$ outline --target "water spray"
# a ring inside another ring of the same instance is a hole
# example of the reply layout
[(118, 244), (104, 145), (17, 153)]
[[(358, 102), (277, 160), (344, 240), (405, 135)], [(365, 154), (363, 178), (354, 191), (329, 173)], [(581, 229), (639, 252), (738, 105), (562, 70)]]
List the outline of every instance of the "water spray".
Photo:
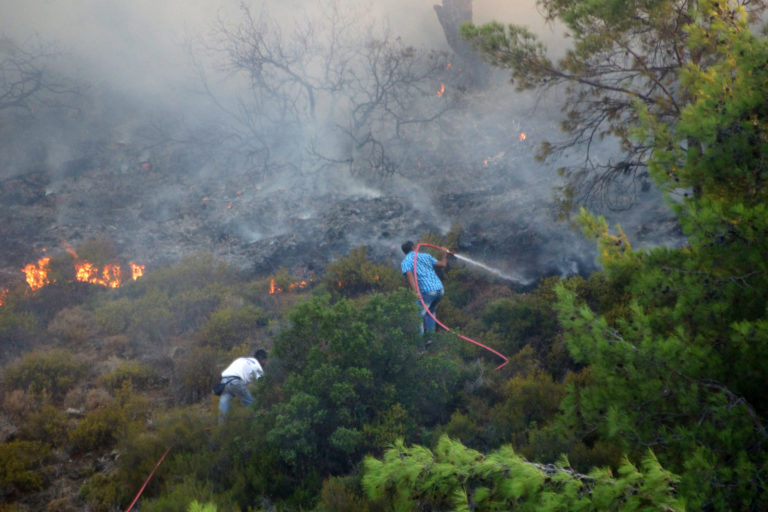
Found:
[(500, 270), (489, 266), (485, 264), (472, 259), (468, 257), (453, 253), (449, 253), (458, 259), (465, 262), (481, 268), (490, 273), (495, 275), (500, 278), (508, 281), (521, 282), (521, 279), (505, 274)]
[[(495, 350), (485, 345), (463, 335), (459, 333), (454, 333), (460, 338), (491, 352), (504, 360), (500, 365), (495, 368), (497, 370), (506, 365), (509, 361), (507, 357)], [(414, 278), (418, 283), (417, 276), (417, 260), (419, 248), (423, 246), (430, 247), (446, 252), (456, 257), (459, 257), (454, 253), (445, 248), (427, 243), (418, 243), (414, 248)], [(427, 313), (437, 324), (447, 331), (452, 332), (449, 328), (439, 321), (429, 309), (419, 293), (419, 300)], [(484, 265), (464, 257), (459, 259), (478, 264), (484, 267)], [(489, 267), (485, 267), (492, 272), (495, 271)]]

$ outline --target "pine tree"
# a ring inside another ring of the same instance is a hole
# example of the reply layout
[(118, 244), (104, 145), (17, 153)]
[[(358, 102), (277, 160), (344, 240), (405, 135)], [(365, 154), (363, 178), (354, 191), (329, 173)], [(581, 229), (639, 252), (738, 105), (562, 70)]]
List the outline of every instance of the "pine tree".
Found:
[(654, 149), (648, 165), (657, 184), (666, 192), (689, 242), (683, 248), (634, 251), (624, 234), (610, 234), (605, 221), (582, 211), (581, 221), (585, 231), (597, 239), (607, 280), (624, 291), (628, 313), (613, 321), (591, 310), (563, 286), (558, 288), (559, 318), (567, 330), (566, 342), (573, 357), (590, 366), (592, 384), (572, 392), (563, 405), (565, 423), (585, 431), (594, 431), (618, 444), (629, 454), (642, 454), (651, 447), (664, 467), (682, 476), (680, 489), (690, 509), (739, 510), (764, 510), (768, 508), (768, 437), (764, 424), (768, 409), (763, 380), (768, 371), (768, 213), (766, 209), (768, 170), (768, 42), (748, 29), (745, 12), (725, 2), (702, 1), (695, 22), (686, 27), (690, 45), (711, 55), (707, 65), (688, 64), (680, 78), (691, 92), (691, 102), (682, 110), (678, 124), (672, 126), (649, 109), (637, 105), (642, 127), (634, 136)]
[(420, 446), (407, 447), (400, 441), (385, 453), (382, 460), (369, 457), (365, 459), (364, 489), (370, 498), (382, 500), (391, 505), (392, 510), (417, 510), (466, 512), (471, 511), (575, 511), (684, 510), (683, 503), (675, 496), (675, 476), (661, 468), (651, 453), (647, 455), (640, 469), (625, 459), (616, 476), (608, 469), (596, 469), (587, 474), (580, 474), (573, 470), (565, 459), (556, 464), (544, 465), (528, 462), (507, 446), (485, 455), (443, 436), (433, 451)]

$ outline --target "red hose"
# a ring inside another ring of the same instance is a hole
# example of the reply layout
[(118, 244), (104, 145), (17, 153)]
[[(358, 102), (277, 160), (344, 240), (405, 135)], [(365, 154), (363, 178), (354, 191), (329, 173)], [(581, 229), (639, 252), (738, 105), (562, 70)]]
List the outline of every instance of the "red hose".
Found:
[(169, 446), (163, 455), (162, 455), (140, 489), (132, 502), (125, 511), (130, 512), (135, 505), (138, 500), (152, 477), (157, 469), (171, 449)]
[[(460, 338), (474, 344), (489, 351), (503, 359), (505, 361), (495, 368), (497, 371), (508, 363), (508, 358), (497, 351), (485, 345), (463, 335), (459, 333), (453, 332)], [(417, 259), (419, 247), (424, 246), (431, 247), (449, 252), (446, 248), (426, 243), (417, 243), (414, 249), (414, 279), (416, 282), (418, 288), (417, 271)], [(436, 318), (422, 298), (421, 293), (418, 293), (419, 300), (427, 313), (435, 322), (448, 332), (452, 331)]]

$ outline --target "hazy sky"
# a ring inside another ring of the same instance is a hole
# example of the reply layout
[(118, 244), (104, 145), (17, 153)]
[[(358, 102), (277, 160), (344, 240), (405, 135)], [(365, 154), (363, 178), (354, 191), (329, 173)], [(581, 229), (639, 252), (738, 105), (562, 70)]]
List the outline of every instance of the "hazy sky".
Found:
[[(22, 42), (35, 35), (81, 60), (85, 68), (95, 71), (92, 78), (116, 83), (139, 92), (159, 92), (181, 85), (190, 78), (188, 59), (183, 47), (190, 39), (207, 35), (218, 15), (226, 18), (237, 15), (241, 0), (0, 0), (0, 33)], [(433, 9), (436, 0), (354, 0), (355, 4), (379, 19), (387, 19), (392, 33), (417, 46), (427, 47), (443, 45), (445, 40)], [(494, 19), (528, 26), (547, 40), (558, 36), (552, 28), (546, 26), (535, 8), (535, 0), (474, 0), (475, 22), (482, 22)], [(271, 12), (282, 10), (305, 13), (307, 6), (318, 6), (318, 0), (251, 0), (246, 3), (256, 10), (264, 7)]]

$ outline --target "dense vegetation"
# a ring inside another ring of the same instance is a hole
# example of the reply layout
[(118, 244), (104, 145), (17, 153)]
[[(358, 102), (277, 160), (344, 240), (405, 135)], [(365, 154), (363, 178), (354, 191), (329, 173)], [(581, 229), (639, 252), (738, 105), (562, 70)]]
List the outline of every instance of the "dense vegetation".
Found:
[[(370, 261), (363, 247), (338, 260), (308, 286), (291, 290), (289, 271), (251, 281), (202, 253), (114, 290), (58, 281), (34, 293), (11, 289), (0, 311), (0, 344), (17, 349), (18, 357), (4, 363), (2, 397), (5, 422), (14, 427), (0, 448), (1, 510), (68, 506), (108, 512), (127, 506), (162, 456), (168, 453), (141, 497), (142, 511), (313, 510), (317, 511), (442, 510), (763, 510), (768, 509), (768, 436), (764, 424), (768, 410), (762, 380), (768, 371), (768, 212), (766, 206), (768, 43), (748, 30), (742, 17), (719, 4), (702, 2), (702, 15), (686, 28), (689, 44), (707, 54), (707, 68), (688, 64), (679, 76), (690, 95), (674, 127), (639, 103), (632, 137), (649, 148), (648, 166), (656, 184), (666, 192), (689, 241), (685, 247), (634, 250), (625, 235), (584, 211), (579, 219), (586, 234), (595, 237), (604, 270), (587, 278), (544, 279), (530, 292), (521, 294), (452, 263), (444, 274), (448, 292), (439, 310), (442, 321), (510, 355), (510, 363), (497, 372), (494, 357), (444, 331), (422, 355), (414, 298), (396, 269)], [(225, 363), (260, 346), (270, 350), (265, 377), (254, 385), (255, 405), (234, 408), (225, 423), (218, 426), (212, 386)], [(62, 472), (79, 486), (76, 497), (55, 494)], [(425, 236), (425, 241), (453, 248), (459, 233)]]

